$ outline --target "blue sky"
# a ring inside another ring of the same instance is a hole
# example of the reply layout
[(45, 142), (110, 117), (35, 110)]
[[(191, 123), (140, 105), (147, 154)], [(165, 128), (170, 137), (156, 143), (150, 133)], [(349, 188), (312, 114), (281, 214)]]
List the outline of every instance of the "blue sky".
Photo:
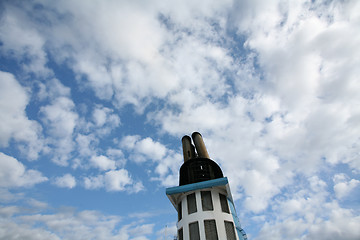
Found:
[(178, 170), (182, 163), (181, 137), (194, 131), (201, 131), (211, 158), (219, 164), (229, 181), (240, 220), (250, 239), (359, 239), (360, 153), (360, 80), (360, 5), (359, 1), (259, 1), (155, 1), (1, 1), (0, 10), (0, 239), (171, 239), (176, 233), (176, 212), (165, 194), (165, 187), (178, 186)]

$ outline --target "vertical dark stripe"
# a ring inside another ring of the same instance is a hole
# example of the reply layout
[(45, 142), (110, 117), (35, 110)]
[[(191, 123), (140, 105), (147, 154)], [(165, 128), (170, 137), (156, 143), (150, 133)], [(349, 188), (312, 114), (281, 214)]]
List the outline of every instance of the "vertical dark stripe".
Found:
[(200, 240), (199, 227), (199, 226), (198, 222), (194, 222), (189, 224), (189, 230), (190, 240)]
[(232, 222), (226, 221), (225, 222), (225, 228), (226, 232), (227, 240), (236, 240), (236, 238), (234, 226)]
[(218, 236), (216, 227), (216, 223), (215, 220), (204, 220), (204, 221), (205, 232), (206, 240), (218, 240)]
[(190, 214), (196, 212), (197, 212), (196, 200), (195, 193), (193, 193), (188, 195), (187, 194), (187, 198), (188, 214)]
[(225, 195), (221, 194), (219, 194), (220, 198), (221, 207), (222, 211), (226, 213), (230, 213), (227, 199)]
[(182, 218), (182, 203), (181, 201), (178, 205), (178, 220), (179, 222)]
[(183, 240), (183, 229), (182, 228), (178, 230), (178, 240)]
[(205, 211), (212, 211), (213, 209), (213, 204), (212, 200), (211, 191), (201, 191), (202, 210)]

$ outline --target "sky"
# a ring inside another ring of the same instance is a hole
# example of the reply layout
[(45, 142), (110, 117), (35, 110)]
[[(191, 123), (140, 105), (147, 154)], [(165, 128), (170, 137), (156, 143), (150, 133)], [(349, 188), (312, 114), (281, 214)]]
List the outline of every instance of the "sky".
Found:
[(106, 1), (66, 0), (60, 1), (0, 1), (0, 239), (12, 240), (19, 239), (37, 240), (80, 239), (158, 240), (172, 239), (176, 232), (177, 213), (164, 192), (167, 187), (178, 186), (178, 174), (182, 161), (181, 138), (197, 130), (203, 135), (210, 157), (218, 163), (228, 178), (238, 215), (249, 239), (349, 239), (360, 240), (360, 0), (333, 1), (239, 0)]

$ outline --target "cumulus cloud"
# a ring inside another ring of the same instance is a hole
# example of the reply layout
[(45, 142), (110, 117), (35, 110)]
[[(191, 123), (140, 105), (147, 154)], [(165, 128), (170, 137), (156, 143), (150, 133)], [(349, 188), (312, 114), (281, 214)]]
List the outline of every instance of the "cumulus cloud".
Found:
[[(259, 234), (255, 239), (262, 239), (266, 238), (283, 239), (335, 239), (342, 236), (348, 239), (354, 239), (358, 238), (360, 233), (355, 226), (360, 220), (356, 213), (351, 210), (342, 207), (335, 201), (328, 200), (327, 184), (322, 180), (315, 176), (299, 181), (294, 191), (287, 193), (287, 196), (280, 196), (274, 200), (274, 204), (272, 207), (272, 214), (267, 216), (267, 220), (263, 226)], [(303, 186), (308, 184), (309, 188)]]
[(114, 110), (106, 107), (102, 107), (98, 105), (97, 105), (93, 111), (92, 116), (93, 120), (97, 134), (104, 135), (108, 134), (114, 129), (120, 125), (120, 120), (119, 116), (114, 113)]
[(126, 169), (120, 169), (118, 170), (112, 170), (108, 171), (101, 175), (94, 176), (84, 177), (83, 182), (84, 180), (84, 187), (87, 189), (97, 189), (104, 188), (108, 191), (125, 191), (129, 193), (136, 193), (144, 190), (144, 186), (140, 181), (136, 181), (132, 179), (129, 173)]
[(62, 84), (60, 80), (55, 78), (47, 79), (44, 83), (40, 82), (35, 82), (38, 86), (39, 90), (38, 89), (37, 95), (38, 99), (43, 101), (46, 100), (50, 100), (55, 99), (59, 97), (70, 96), (71, 92), (70, 88)]
[(76, 134), (75, 141), (77, 145), (77, 151), (79, 154), (77, 159), (73, 161), (73, 167), (75, 168), (79, 167), (86, 168), (90, 166), (105, 170), (114, 169), (115, 165), (121, 167), (125, 161), (122, 155), (121, 150), (110, 147), (106, 151), (100, 148), (101, 140), (105, 138), (120, 125), (120, 119), (118, 115), (114, 114), (114, 110), (112, 109), (96, 105), (93, 111), (90, 119), (82, 117), (76, 123)]
[(140, 136), (136, 135), (134, 136), (127, 136), (122, 139), (120, 145), (131, 151), (132, 151), (136, 154), (130, 158), (132, 159), (132, 160), (139, 163), (144, 161), (151, 160), (158, 160), (164, 157), (166, 153), (167, 150), (165, 146), (158, 142), (152, 141), (154, 140), (148, 137), (144, 139), (141, 139)]
[(20, 199), (24, 198), (24, 193), (20, 192), (21, 193), (14, 193), (5, 188), (0, 188), (0, 201), (3, 203), (7, 203), (16, 201)]
[(60, 97), (55, 100), (53, 104), (43, 107), (42, 107), (41, 111), (44, 115), (45, 124), (49, 125), (49, 133), (55, 137), (64, 138), (72, 135), (76, 124), (77, 114), (73, 112), (74, 104), (72, 100), (68, 98), (64, 97)]
[(132, 181), (128, 173), (129, 172), (124, 169), (119, 169), (121, 170), (105, 172), (107, 173), (105, 175), (105, 180), (106, 188), (110, 191), (121, 191), (125, 190), (125, 186), (131, 183), (132, 183)]
[(115, 169), (116, 165), (115, 161), (110, 159), (103, 155), (99, 155), (101, 156), (95, 156), (91, 157), (90, 161), (93, 166), (99, 168), (101, 170), (106, 170)]
[(38, 210), (42, 210), (47, 209), (49, 205), (48, 204), (48, 203), (41, 201), (40, 201), (36, 199), (31, 198), (27, 200), (27, 202), (33, 209)]
[(48, 136), (47, 140), (50, 146), (54, 150), (52, 153), (53, 155), (52, 160), (59, 165), (66, 166), (71, 157), (71, 153), (74, 149), (74, 145), (73, 136), (78, 119), (78, 115), (75, 109), (75, 104), (69, 95), (70, 93), (69, 89), (57, 80), (52, 80), (46, 87), (46, 91), (49, 91), (48, 97), (50, 101), (47, 105), (45, 105), (40, 108), (41, 118)]
[(87, 189), (98, 189), (104, 187), (104, 179), (103, 175), (100, 175), (96, 176), (84, 177), (84, 187)]
[(170, 237), (175, 236), (177, 236), (177, 228), (175, 223), (172, 223), (168, 225), (171, 225), (169, 226), (167, 225), (163, 228), (158, 231), (157, 232), (158, 237), (157, 239), (159, 240), (163, 238), (163, 236), (167, 237), (172, 236)]
[(36, 170), (29, 169), (27, 170), (25, 166), (20, 162), (16, 159), (12, 157), (0, 152), (0, 166), (1, 164), (0, 171), (0, 186), (5, 188), (24, 187), (30, 187), (34, 185), (49, 180), (42, 175), (42, 173)]
[(126, 163), (127, 158), (126, 160), (124, 157), (123, 151), (120, 149), (114, 148), (110, 148), (106, 150), (106, 155), (110, 157), (111, 159), (115, 159), (116, 161), (116, 166), (119, 167), (123, 167)]
[[(358, 68), (348, 68), (358, 61), (351, 53), (358, 41), (352, 38), (348, 41), (346, 37), (340, 39), (334, 35), (348, 35), (348, 30), (353, 27), (354, 21), (347, 18), (348, 6), (359, 6), (350, 1), (341, 7), (337, 3), (320, 2), (316, 4), (308, 4), (299, 2), (284, 4), (280, 2), (263, 4), (249, 4), (248, 8), (253, 8), (254, 15), (247, 14), (241, 20), (249, 24), (239, 25), (240, 31), (250, 31), (246, 46), (256, 52), (258, 60), (265, 75), (266, 81), (264, 93), (279, 97), (282, 105), (286, 111), (282, 114), (285, 118), (287, 125), (293, 124), (293, 129), (301, 139), (302, 149), (306, 149), (310, 154), (306, 158), (318, 164), (322, 155), (328, 161), (334, 163), (341, 161), (343, 155), (355, 167), (355, 163), (351, 153), (353, 150), (352, 146), (358, 142), (356, 137), (358, 129), (352, 123), (351, 119), (358, 116), (358, 111), (353, 109), (358, 97), (354, 96), (353, 90), (359, 87), (354, 81)], [(343, 48), (340, 46), (349, 46), (352, 50), (348, 52), (347, 47)], [(330, 21), (326, 16), (332, 16), (334, 21)], [(337, 7), (341, 8), (341, 11), (336, 11)], [(289, 143), (288, 137), (284, 142)], [(306, 140), (305, 136), (312, 136)], [(306, 12), (306, 18), (302, 13)], [(339, 76), (336, 72), (342, 72)]]
[(129, 232), (136, 237), (137, 237), (150, 234), (153, 232), (154, 224), (145, 224), (143, 225), (137, 226), (131, 229)]
[(6, 231), (1, 231), (0, 233), (0, 237), (4, 239), (15, 240), (20, 238), (21, 239), (37, 240), (35, 239), (43, 240), (60, 240), (61, 238), (53, 233), (44, 229), (40, 228), (31, 228), (31, 226), (30, 225), (18, 224), (16, 222), (8, 221), (2, 221), (1, 220), (0, 225), (2, 229), (6, 229)]
[(345, 197), (355, 188), (360, 184), (360, 181), (355, 179), (353, 179), (349, 180), (348, 176), (347, 176), (344, 174), (337, 174), (333, 177), (334, 185), (334, 192), (335, 190), (336, 197), (340, 199)]
[(113, 215), (105, 215), (97, 211), (83, 210), (85, 211), (76, 211), (68, 210), (63, 212), (30, 214), (13, 216), (11, 213), (18, 212), (15, 206), (10, 207), (0, 207), (0, 215), (1, 217), (0, 224), (2, 231), (0, 231), (0, 238), (5, 239), (17, 239), (21, 238), (28, 239), (49, 239), (53, 240), (64, 239), (118, 239), (126, 240), (131, 239), (148, 239), (145, 237), (153, 233), (154, 224), (135, 222), (129, 224), (121, 225), (122, 217)]
[[(261, 230), (259, 235), (254, 239), (262, 239), (266, 238), (281, 239), (285, 238), (290, 239), (336, 239), (340, 237), (344, 237), (347, 239), (357, 239), (360, 234), (356, 227), (360, 220), (358, 216), (347, 209), (339, 208), (337, 205), (327, 204), (324, 206), (315, 206), (323, 211), (327, 211), (328, 213), (326, 217), (329, 220), (313, 215), (307, 214), (306, 218), (298, 217), (290, 217), (276, 222), (266, 223)], [(301, 209), (305, 213), (309, 209)], [(309, 206), (311, 209), (315, 210)]]
[[(8, 56), (20, 62), (24, 58), (28, 60), (22, 63), (22, 67), (26, 72), (35, 74), (42, 77), (52, 75), (52, 71), (45, 66), (47, 62), (47, 55), (44, 49), (45, 39), (37, 29), (32, 26), (31, 21), (28, 21), (26, 13), (18, 8), (8, 5), (1, 14), (0, 38), (2, 42), (0, 50), (3, 55)], [(24, 6), (25, 10), (28, 6)]]
[(64, 188), (70, 188), (70, 189), (75, 187), (76, 185), (76, 181), (75, 177), (70, 174), (66, 174), (60, 177), (55, 178), (54, 183), (56, 186)]
[(39, 123), (33, 120), (28, 119), (25, 110), (29, 102), (29, 98), (27, 90), (19, 84), (19, 83), (12, 74), (0, 71), (0, 114), (0, 120), (2, 124), (0, 126), (0, 146), (5, 147), (9, 146), (9, 141), (15, 140), (20, 148), (27, 156), (29, 160), (37, 159), (42, 149), (44, 144), (42, 140), (42, 129)]
[(182, 158), (180, 154), (172, 150), (166, 148), (163, 144), (152, 139), (148, 137), (143, 139), (137, 135), (129, 135), (131, 136), (126, 136), (121, 139), (120, 146), (124, 148), (127, 152), (129, 156), (129, 159), (139, 164), (146, 162), (151, 162), (156, 164), (155, 170), (153, 171), (157, 174), (150, 179), (153, 180), (160, 181), (161, 184), (165, 186), (171, 186), (177, 184), (178, 180), (178, 171), (181, 164), (181, 160)]
[[(232, 21), (229, 27), (237, 29), (239, 34), (245, 34), (246, 40), (243, 51), (251, 51), (254, 55), (246, 55), (248, 61), (254, 61), (254, 65), (244, 65), (240, 62), (232, 61), (233, 67), (224, 67), (233, 72), (235, 67), (241, 70), (232, 74), (236, 89), (226, 95), (219, 91), (220, 97), (212, 92), (205, 83), (200, 91), (193, 92), (188, 89), (181, 89), (168, 98), (167, 104), (171, 106), (167, 109), (160, 109), (157, 113), (148, 115), (167, 132), (178, 135), (191, 132), (195, 129), (204, 133), (212, 157), (222, 165), (225, 174), (229, 176), (235, 197), (243, 197), (243, 192), (247, 196), (246, 205), (249, 210), (256, 211), (265, 210), (270, 200), (289, 185), (297, 175), (314, 173), (324, 164), (348, 163), (353, 169), (359, 169), (355, 155), (359, 145), (359, 128), (354, 125), (353, 119), (357, 119), (359, 114), (356, 105), (359, 99), (348, 86), (358, 89), (358, 85), (354, 81), (358, 68), (348, 68), (359, 61), (353, 54), (334, 53), (338, 47), (346, 45), (357, 50), (357, 40), (353, 38), (349, 41), (335, 37), (334, 32), (347, 34), (348, 29), (354, 29), (355, 20), (346, 17), (351, 5), (358, 6), (353, 2), (348, 2), (337, 11), (338, 4), (321, 2), (317, 4), (309, 4), (300, 2), (286, 3), (279, 1), (264, 3), (257, 1), (243, 1), (234, 4)], [(220, 86), (227, 83), (218, 78), (214, 80)], [(338, 75), (334, 73), (342, 69), (348, 72)], [(331, 16), (339, 21), (330, 21), (326, 16)], [(343, 76), (346, 80), (341, 81), (339, 76)], [(249, 75), (252, 82), (247, 82)], [(196, 89), (196, 82), (192, 87)], [(202, 99), (204, 95), (210, 97)], [(340, 89), (341, 93), (334, 89)]]
[(77, 144), (79, 154), (82, 156), (87, 157), (95, 154), (97, 152), (95, 151), (96, 137), (92, 134), (86, 135), (79, 133), (75, 139)]

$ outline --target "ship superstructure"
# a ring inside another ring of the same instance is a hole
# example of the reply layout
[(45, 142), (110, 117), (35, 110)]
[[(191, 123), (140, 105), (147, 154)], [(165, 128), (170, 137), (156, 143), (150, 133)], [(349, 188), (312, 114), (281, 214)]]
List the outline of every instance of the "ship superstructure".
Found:
[(188, 136), (184, 136), (182, 139), (184, 162), (180, 169), (179, 186), (165, 189), (168, 197), (178, 213), (178, 218), (177, 227), (178, 231), (177, 240), (241, 240), (248, 239), (239, 222), (235, 209), (227, 177), (224, 177), (221, 169), (216, 162), (210, 159), (202, 137), (200, 133), (194, 132), (192, 135), (192, 139)]

